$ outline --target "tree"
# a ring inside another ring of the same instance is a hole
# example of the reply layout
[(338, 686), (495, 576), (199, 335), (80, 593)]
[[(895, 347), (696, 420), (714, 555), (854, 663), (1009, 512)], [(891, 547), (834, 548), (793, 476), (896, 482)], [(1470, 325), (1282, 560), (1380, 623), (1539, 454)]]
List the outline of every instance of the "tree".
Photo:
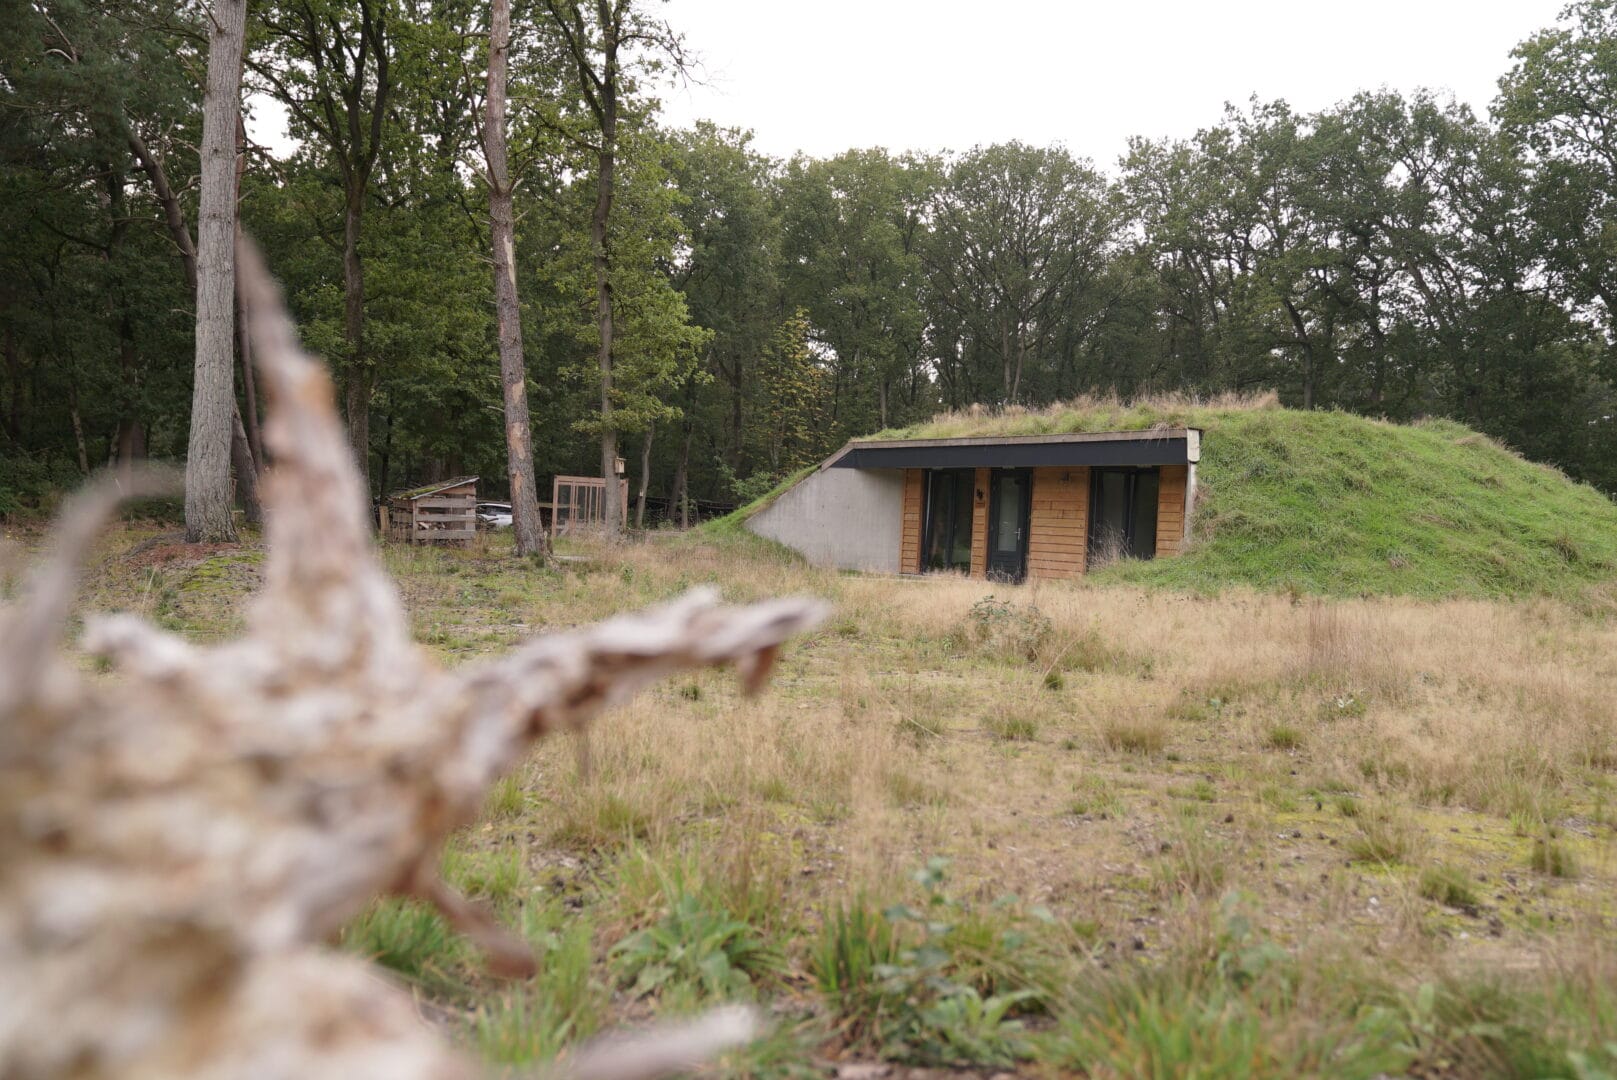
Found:
[(683, 43), (667, 26), (648, 17), (640, 6), (641, 0), (541, 0), (577, 74), (577, 89), (595, 126), (594, 163), (595, 200), (588, 223), (595, 280), (600, 401), (599, 432), (602, 476), (605, 482), (605, 532), (611, 538), (621, 533), (619, 480), (616, 469), (620, 424), (614, 417), (614, 291), (610, 229), (616, 187), (620, 130), (633, 84), (625, 60), (636, 51), (653, 59), (668, 57), (677, 65), (683, 64)]
[[(713, 334), (703, 353), (703, 366), (712, 379), (688, 378), (682, 386), (680, 442), (670, 498), (686, 522), (692, 471), (691, 449), (700, 431), (713, 447), (714, 465), (721, 461), (731, 478), (748, 476), (754, 467), (746, 434), (757, 371), (754, 365), (765, 357), (768, 343), (781, 322), (780, 223), (772, 163), (750, 147), (750, 134), (700, 121), (692, 131), (673, 133), (667, 142), (668, 172), (681, 197), (674, 206), (681, 230), (669, 268), (669, 281), (683, 294), (692, 321)], [(709, 466), (709, 482), (716, 482), (720, 474)]]
[(1060, 148), (1037, 148), (1015, 142), (974, 149), (953, 163), (933, 199), (934, 237), (926, 249), (930, 289), (952, 312), (971, 339), (966, 346), (997, 359), (999, 374), (998, 400), (1014, 403), (1024, 399), (1024, 380), (1030, 358), (1048, 364), (1063, 331), (1084, 306), (1093, 306), (1094, 286), (1112, 252), (1116, 225), (1105, 180), (1085, 163), (1076, 161)]
[(230, 489), (231, 445), (236, 422), (234, 391), (234, 260), (236, 208), (236, 145), (247, 0), (214, 0), (210, 14), (209, 50), (201, 154), (201, 183), (197, 249), (197, 293), (194, 378), (185, 482), (186, 537), (189, 542), (235, 541)]
[(270, 0), (257, 16), (267, 36), (262, 53), (250, 59), (261, 88), (288, 107), (294, 135), (317, 144), (313, 149), (335, 170), (342, 197), (340, 243), (344, 306), (344, 395), (349, 434), (368, 495), (370, 491), (370, 417), (376, 373), (365, 335), (366, 303), (365, 269), (360, 240), (372, 177), (383, 152), (392, 97), (396, 88), (394, 0)]
[(840, 435), (857, 435), (911, 417), (922, 393), (921, 350), (923, 318), (920, 302), (922, 270), (920, 251), (928, 190), (935, 177), (930, 162), (910, 157), (898, 158), (880, 150), (851, 151), (822, 162), (799, 157), (789, 163), (782, 185), (782, 263), (788, 302), (806, 310), (817, 342), (832, 354), (830, 423)]
[(546, 547), (537, 505), (522, 330), (515, 261), (515, 224), (506, 143), (506, 82), (511, 33), (510, 0), (491, 0), (491, 10), (484, 133), (496, 302), (496, 323), (502, 381), (509, 482), (517, 553), (521, 555), (543, 555)]

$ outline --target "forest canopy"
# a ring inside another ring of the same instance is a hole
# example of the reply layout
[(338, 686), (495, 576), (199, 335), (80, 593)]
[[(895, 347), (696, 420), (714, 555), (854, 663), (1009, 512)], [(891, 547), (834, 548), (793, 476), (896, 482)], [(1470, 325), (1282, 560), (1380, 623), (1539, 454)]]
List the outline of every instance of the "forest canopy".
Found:
[[(661, 22), (657, 4), (514, 0), (507, 80), (516, 272), (536, 474), (598, 474), (605, 426), (659, 515), (689, 499), (708, 506), (746, 501), (847, 439), (975, 403), (1039, 406), (1085, 393), (1276, 391), (1285, 405), (1405, 419), (1450, 416), (1610, 493), (1617, 492), (1617, 1), (1587, 0), (1515, 49), (1488, 118), (1437, 94), (1367, 90), (1318, 113), (1254, 98), (1187, 138), (1135, 138), (1111, 164), (1014, 141), (937, 155), (871, 148), (780, 161), (755, 151), (746, 131), (665, 125), (656, 98), (702, 47)], [(305, 344), (332, 364), (373, 494), (452, 474), (482, 474), (485, 492), (504, 486), (506, 449), (482, 144), (489, 8), (483, 0), (262, 0), (249, 4), (243, 77), (248, 110), (276, 101), (290, 118), (285, 147), (240, 142), (239, 217), (285, 285)], [(202, 0), (0, 0), (0, 515), (29, 508), (98, 466), (186, 456), (196, 301), (176, 237), (196, 226), (208, 12)], [(595, 67), (605, 15), (624, 16), (617, 110), (607, 121)], [(602, 292), (613, 299), (613, 377), (605, 391), (596, 373)], [(237, 404), (253, 442), (260, 406), (238, 367)], [(610, 155), (615, 187), (598, 237), (600, 171)]]

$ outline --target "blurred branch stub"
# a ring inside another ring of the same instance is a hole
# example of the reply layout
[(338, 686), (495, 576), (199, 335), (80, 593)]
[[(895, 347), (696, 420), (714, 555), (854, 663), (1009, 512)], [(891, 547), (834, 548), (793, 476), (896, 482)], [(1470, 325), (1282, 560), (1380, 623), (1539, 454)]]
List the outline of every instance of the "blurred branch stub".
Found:
[[(446, 672), (412, 642), (401, 600), (374, 555), (362, 488), (323, 367), (300, 352), (291, 322), (255, 249), (245, 243), (238, 255), (242, 303), (270, 408), (263, 435), (275, 468), (264, 480), (266, 575), (240, 640), (205, 649), (129, 615), (89, 619), (83, 648), (112, 664), (114, 680), (90, 678), (62, 650), (78, 568), (115, 499), (109, 486), (88, 488), (66, 511), (50, 554), (0, 619), (0, 1075), (11, 1077), (453, 1077), (478, 1071), (417, 1016), (411, 997), (361, 961), (322, 944), (379, 893), (407, 894), (431, 901), (484, 949), (493, 970), (517, 976), (533, 969), (527, 948), (436, 877), (445, 835), (475, 818), (488, 787), (546, 733), (575, 727), (654, 680), (679, 669), (734, 663), (750, 690), (760, 686), (781, 643), (823, 619), (823, 604), (799, 598), (724, 608), (712, 593), (694, 592), (662, 608), (527, 642), (502, 658)], [(565, 1074), (620, 1077), (655, 1075), (749, 1036), (751, 1017), (726, 1013), (575, 1055)]]

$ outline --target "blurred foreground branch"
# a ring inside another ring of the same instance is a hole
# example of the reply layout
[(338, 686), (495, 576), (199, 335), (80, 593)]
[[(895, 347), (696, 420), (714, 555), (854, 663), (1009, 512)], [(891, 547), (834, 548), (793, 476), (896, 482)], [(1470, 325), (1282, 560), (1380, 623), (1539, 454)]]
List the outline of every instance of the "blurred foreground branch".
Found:
[[(444, 837), (474, 819), (489, 786), (547, 732), (576, 726), (655, 679), (680, 668), (735, 663), (750, 689), (764, 680), (779, 645), (823, 617), (819, 602), (793, 599), (731, 608), (700, 591), (662, 608), (530, 642), (501, 659), (446, 672), (411, 642), (401, 601), (374, 554), (361, 489), (323, 367), (302, 354), (276, 288), (252, 248), (238, 255), (244, 311), (271, 404), (264, 435), (276, 467), (265, 483), (267, 566), (242, 639), (205, 649), (129, 615), (89, 620), (83, 647), (113, 664), (115, 680), (89, 678), (62, 655), (75, 572), (113, 498), (93, 488), (65, 514), (56, 546), (0, 621), (0, 1075), (8, 1077), (455, 1077), (477, 1071), (418, 1017), (410, 997), (362, 961), (322, 945), (379, 893), (414, 895), (433, 902), (485, 949), (493, 969), (517, 976), (533, 970), (528, 949), (436, 877)], [(662, 1030), (580, 1053), (565, 1074), (606, 1078), (656, 1075), (749, 1037), (750, 1018), (723, 1012), (687, 1028)]]

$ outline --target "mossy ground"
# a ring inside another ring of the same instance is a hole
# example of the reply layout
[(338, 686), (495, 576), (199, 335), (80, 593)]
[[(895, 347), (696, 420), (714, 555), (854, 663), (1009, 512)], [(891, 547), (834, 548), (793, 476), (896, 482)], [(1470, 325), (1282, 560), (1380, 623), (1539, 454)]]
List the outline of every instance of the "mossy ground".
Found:
[[(389, 900), (354, 921), (344, 939), (418, 989), (424, 1014), (500, 1066), (549, 1058), (598, 1030), (739, 997), (771, 1005), (773, 1034), (711, 1070), (733, 1076), (824, 1075), (846, 1062), (886, 1059), (911, 1067), (1101, 1076), (1609, 1076), (1614, 1067), (1617, 738), (1608, 701), (1617, 672), (1617, 626), (1598, 610), (1554, 600), (1306, 599), (1225, 588), (1221, 597), (1089, 582), (1007, 588), (957, 579), (891, 580), (818, 572), (748, 538), (696, 535), (569, 551), (589, 559), (546, 567), (512, 557), (505, 537), (454, 550), (385, 548), (420, 640), (447, 664), (502, 651), (529, 634), (579, 624), (713, 582), (732, 600), (809, 591), (836, 604), (830, 624), (786, 652), (770, 689), (749, 702), (722, 672), (682, 676), (601, 718), (588, 734), (588, 772), (575, 742), (548, 744), (491, 793), (482, 821), (454, 837), (444, 873), (526, 936), (542, 959), (538, 979), (514, 986), (489, 978), (474, 950), (423, 907)], [(232, 633), (258, 573), (256, 544), (162, 558), (127, 554), (155, 531), (135, 525), (110, 535), (86, 586), (86, 606), (140, 610), (200, 639)]]

